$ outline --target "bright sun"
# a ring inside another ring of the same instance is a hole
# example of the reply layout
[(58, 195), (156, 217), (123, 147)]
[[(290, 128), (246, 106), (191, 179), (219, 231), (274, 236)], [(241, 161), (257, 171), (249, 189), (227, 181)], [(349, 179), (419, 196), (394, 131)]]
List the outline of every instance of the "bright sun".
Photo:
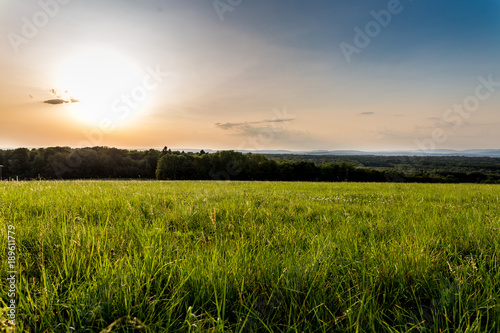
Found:
[(124, 94), (128, 94), (134, 86), (141, 82), (143, 74), (137, 65), (127, 57), (113, 50), (101, 48), (87, 51), (72, 58), (61, 67), (59, 87), (65, 91), (66, 97), (75, 99), (80, 102), (71, 104), (71, 110), (76, 119), (90, 125), (96, 126), (105, 121), (114, 125), (130, 119), (133, 112), (118, 114), (116, 106)]

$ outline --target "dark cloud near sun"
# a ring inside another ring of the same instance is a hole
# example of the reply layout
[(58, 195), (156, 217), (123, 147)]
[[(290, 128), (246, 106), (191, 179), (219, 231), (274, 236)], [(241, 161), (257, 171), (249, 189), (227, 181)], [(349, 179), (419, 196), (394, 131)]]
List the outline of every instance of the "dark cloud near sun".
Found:
[(43, 103), (48, 104), (54, 105), (58, 105), (68, 103), (79, 103), (80, 101), (76, 99), (70, 98), (72, 99), (67, 100), (58, 98), (59, 99), (52, 99), (44, 101)]
[(68, 103), (70, 102), (62, 99), (50, 99), (52, 100), (47, 100), (42, 103), (44, 103), (53, 105), (57, 105), (67, 103)]
[[(50, 89), (49, 92), (50, 93), (56, 97), (55, 99), (51, 99), (43, 101), (43, 103), (53, 105), (58, 105), (68, 103), (78, 103), (81, 101), (71, 96), (64, 98), (59, 94), (57, 90), (53, 89)], [(68, 90), (64, 91), (64, 94), (68, 94)]]

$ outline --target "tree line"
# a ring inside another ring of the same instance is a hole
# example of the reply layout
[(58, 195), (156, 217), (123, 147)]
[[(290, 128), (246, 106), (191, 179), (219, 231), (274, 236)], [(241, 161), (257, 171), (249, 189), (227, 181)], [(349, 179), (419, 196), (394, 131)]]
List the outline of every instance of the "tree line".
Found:
[(284, 161), (278, 162), (263, 155), (250, 153), (245, 154), (233, 151), (220, 151), (215, 153), (207, 154), (203, 152), (197, 153), (187, 153), (171, 152), (164, 155), (159, 159), (156, 175), (156, 179), (187, 180), (247, 180), (270, 181), (371, 181), (381, 182), (386, 181), (385, 172), (364, 168), (357, 168), (347, 162), (333, 163), (328, 163), (321, 165), (306, 161)]
[(368, 168), (378, 170), (383, 170), (389, 173), (389, 177), (401, 178), (410, 182), (430, 182), (453, 183), (500, 183), (500, 158), (496, 157), (440, 156), (388, 156), (366, 155), (351, 155), (347, 156), (331, 155), (303, 155), (281, 154), (266, 154), (267, 157), (280, 161), (308, 161), (320, 165), (330, 163), (336, 163), (345, 162), (359, 168)]
[(3, 165), (3, 178), (36, 179), (79, 179), (102, 178), (145, 178), (150, 179), (155, 178), (155, 173), (158, 160), (162, 152), (152, 149), (145, 151), (131, 150), (103, 147), (98, 147), (75, 149), (68, 147), (51, 147), (35, 149), (20, 148), (13, 150), (0, 150), (0, 165)]
[(0, 150), (0, 165), (3, 165), (2, 179), (147, 179), (170, 180), (247, 180), (270, 181), (313, 181), (336, 182), (343, 181), (366, 182), (433, 182), (454, 183), (458, 182), (479, 183), (500, 183), (500, 159), (484, 159), (480, 161), (465, 157), (456, 158), (444, 157), (420, 157), (416, 158), (375, 156), (370, 157), (340, 156), (279, 155), (245, 154), (233, 151), (219, 151), (214, 153), (173, 151), (165, 146), (163, 150), (129, 150), (105, 147), (80, 148), (76, 149), (68, 147), (51, 147), (34, 149), (20, 148), (12, 150)]

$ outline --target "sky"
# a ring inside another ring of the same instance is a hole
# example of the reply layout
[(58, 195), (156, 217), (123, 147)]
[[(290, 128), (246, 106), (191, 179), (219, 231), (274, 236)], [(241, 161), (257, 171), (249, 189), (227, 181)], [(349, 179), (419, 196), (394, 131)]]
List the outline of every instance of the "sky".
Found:
[(106, 146), (133, 149), (161, 148), (259, 150), (355, 150), (500, 149), (500, 0), (391, 0), (387, 1), (351, 0), (84, 0), (0, 0), (0, 148), (67, 146), (73, 147)]

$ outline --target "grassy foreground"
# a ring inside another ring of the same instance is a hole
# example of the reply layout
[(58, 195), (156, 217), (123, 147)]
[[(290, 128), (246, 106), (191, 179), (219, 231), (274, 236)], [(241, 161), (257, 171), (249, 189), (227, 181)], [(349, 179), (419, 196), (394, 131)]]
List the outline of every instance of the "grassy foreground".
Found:
[[(71, 182), (0, 182), (1, 243), (7, 245), (7, 228), (10, 223), (16, 227), (18, 287), (16, 320), (18, 331), (43, 332), (123, 332), (136, 330), (146, 332), (428, 332), (500, 332), (500, 187), (492, 185), (369, 184), (351, 183), (148, 182), (75, 181)], [(7, 258), (1, 260), (3, 308), (7, 303)]]

